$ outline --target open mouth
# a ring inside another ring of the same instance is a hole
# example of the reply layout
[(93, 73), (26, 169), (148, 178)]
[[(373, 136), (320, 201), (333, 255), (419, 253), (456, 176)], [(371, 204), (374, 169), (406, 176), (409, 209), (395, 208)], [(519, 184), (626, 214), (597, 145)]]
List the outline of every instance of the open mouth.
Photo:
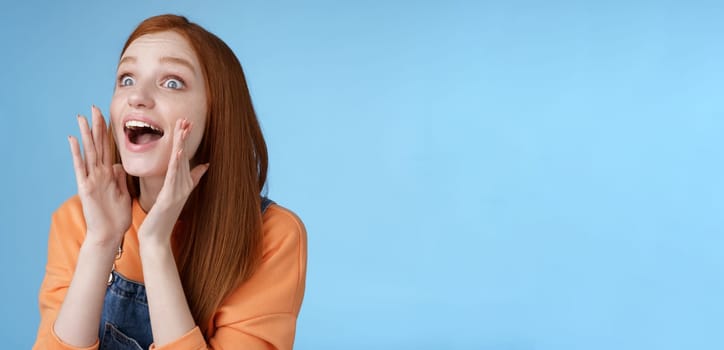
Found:
[(161, 129), (144, 122), (135, 120), (129, 120), (124, 125), (124, 131), (131, 143), (137, 145), (144, 145), (158, 140), (164, 135), (164, 131)]

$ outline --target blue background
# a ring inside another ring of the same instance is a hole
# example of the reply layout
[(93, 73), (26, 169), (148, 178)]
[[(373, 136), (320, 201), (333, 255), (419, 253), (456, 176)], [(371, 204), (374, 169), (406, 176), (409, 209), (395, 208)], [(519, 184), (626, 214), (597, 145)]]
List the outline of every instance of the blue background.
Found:
[(2, 314), (0, 333), (4, 348), (30, 348), (39, 322), (37, 293), (44, 271), (50, 214), (76, 190), (66, 136), (78, 134), (74, 116), (97, 104), (107, 113), (120, 48), (136, 24), (148, 16), (167, 12), (183, 14), (222, 37), (241, 59), (270, 150), (270, 196), (301, 215), (309, 232), (309, 259), (306, 296), (298, 324), (297, 349), (724, 349), (724, 222), (721, 214), (724, 209), (724, 106), (724, 6), (721, 2), (685, 1), (355, 1), (241, 1), (237, 2), (143, 1), (109, 2), (77, 1), (4, 1), (0, 9), (0, 112), (2, 124), (1, 216)]

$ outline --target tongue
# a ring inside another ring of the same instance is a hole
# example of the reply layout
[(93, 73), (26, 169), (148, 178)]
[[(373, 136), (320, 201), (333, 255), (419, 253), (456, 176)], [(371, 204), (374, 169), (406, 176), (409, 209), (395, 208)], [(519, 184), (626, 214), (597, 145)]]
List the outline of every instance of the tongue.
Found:
[(149, 143), (157, 140), (161, 137), (160, 136), (156, 134), (146, 133), (147, 134), (142, 134), (137, 136), (134, 143), (137, 144), (141, 145)]

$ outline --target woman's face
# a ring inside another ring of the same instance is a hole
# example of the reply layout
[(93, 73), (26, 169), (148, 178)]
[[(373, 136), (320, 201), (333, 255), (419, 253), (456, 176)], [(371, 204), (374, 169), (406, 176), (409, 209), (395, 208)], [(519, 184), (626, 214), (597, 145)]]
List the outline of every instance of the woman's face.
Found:
[(201, 141), (205, 126), (207, 110), (205, 84), (200, 64), (192, 48), (180, 34), (169, 31), (140, 36), (128, 46), (119, 63), (117, 71), (115, 90), (112, 98), (110, 112), (114, 135), (121, 157), (124, 169), (130, 175), (141, 177), (164, 176), (170, 159), (173, 142), (173, 133), (176, 120), (185, 118), (192, 123), (192, 129), (187, 139), (185, 152), (191, 156), (195, 153)]

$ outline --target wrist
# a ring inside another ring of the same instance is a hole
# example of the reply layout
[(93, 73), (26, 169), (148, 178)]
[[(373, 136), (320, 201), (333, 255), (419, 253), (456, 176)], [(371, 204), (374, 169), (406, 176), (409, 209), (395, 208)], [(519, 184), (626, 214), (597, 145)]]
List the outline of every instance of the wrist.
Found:
[[(148, 248), (151, 249), (162, 249), (166, 247), (170, 247), (170, 241), (176, 222), (175, 217), (167, 215), (163, 215), (158, 212), (149, 212), (149, 216), (145, 220), (139, 228), (138, 235), (140, 249)], [(174, 220), (169, 219), (174, 217)]]
[(119, 244), (101, 243), (95, 242), (91, 242), (87, 240), (82, 243), (79, 253), (79, 257), (81, 255), (86, 257), (92, 261), (96, 262), (102, 265), (108, 264), (108, 267), (114, 261), (118, 251)]
[(168, 256), (174, 256), (171, 247), (170, 242), (161, 241), (154, 238), (147, 238), (145, 239), (139, 239), (139, 252), (142, 262), (147, 262), (150, 260), (156, 260), (163, 257)]
[(99, 251), (110, 250), (115, 251), (121, 243), (124, 235), (114, 235), (118, 238), (95, 238), (98, 237), (108, 237), (112, 235), (108, 235), (96, 234), (95, 232), (87, 231), (86, 236), (82, 244), (82, 247), (87, 247), (88, 249), (99, 250)]
[(163, 235), (154, 233), (144, 234), (143, 231), (139, 231), (138, 235), (139, 245), (139, 252), (143, 252), (145, 250), (151, 250), (156, 251), (164, 249), (170, 249), (171, 245), (170, 240), (170, 235)]

